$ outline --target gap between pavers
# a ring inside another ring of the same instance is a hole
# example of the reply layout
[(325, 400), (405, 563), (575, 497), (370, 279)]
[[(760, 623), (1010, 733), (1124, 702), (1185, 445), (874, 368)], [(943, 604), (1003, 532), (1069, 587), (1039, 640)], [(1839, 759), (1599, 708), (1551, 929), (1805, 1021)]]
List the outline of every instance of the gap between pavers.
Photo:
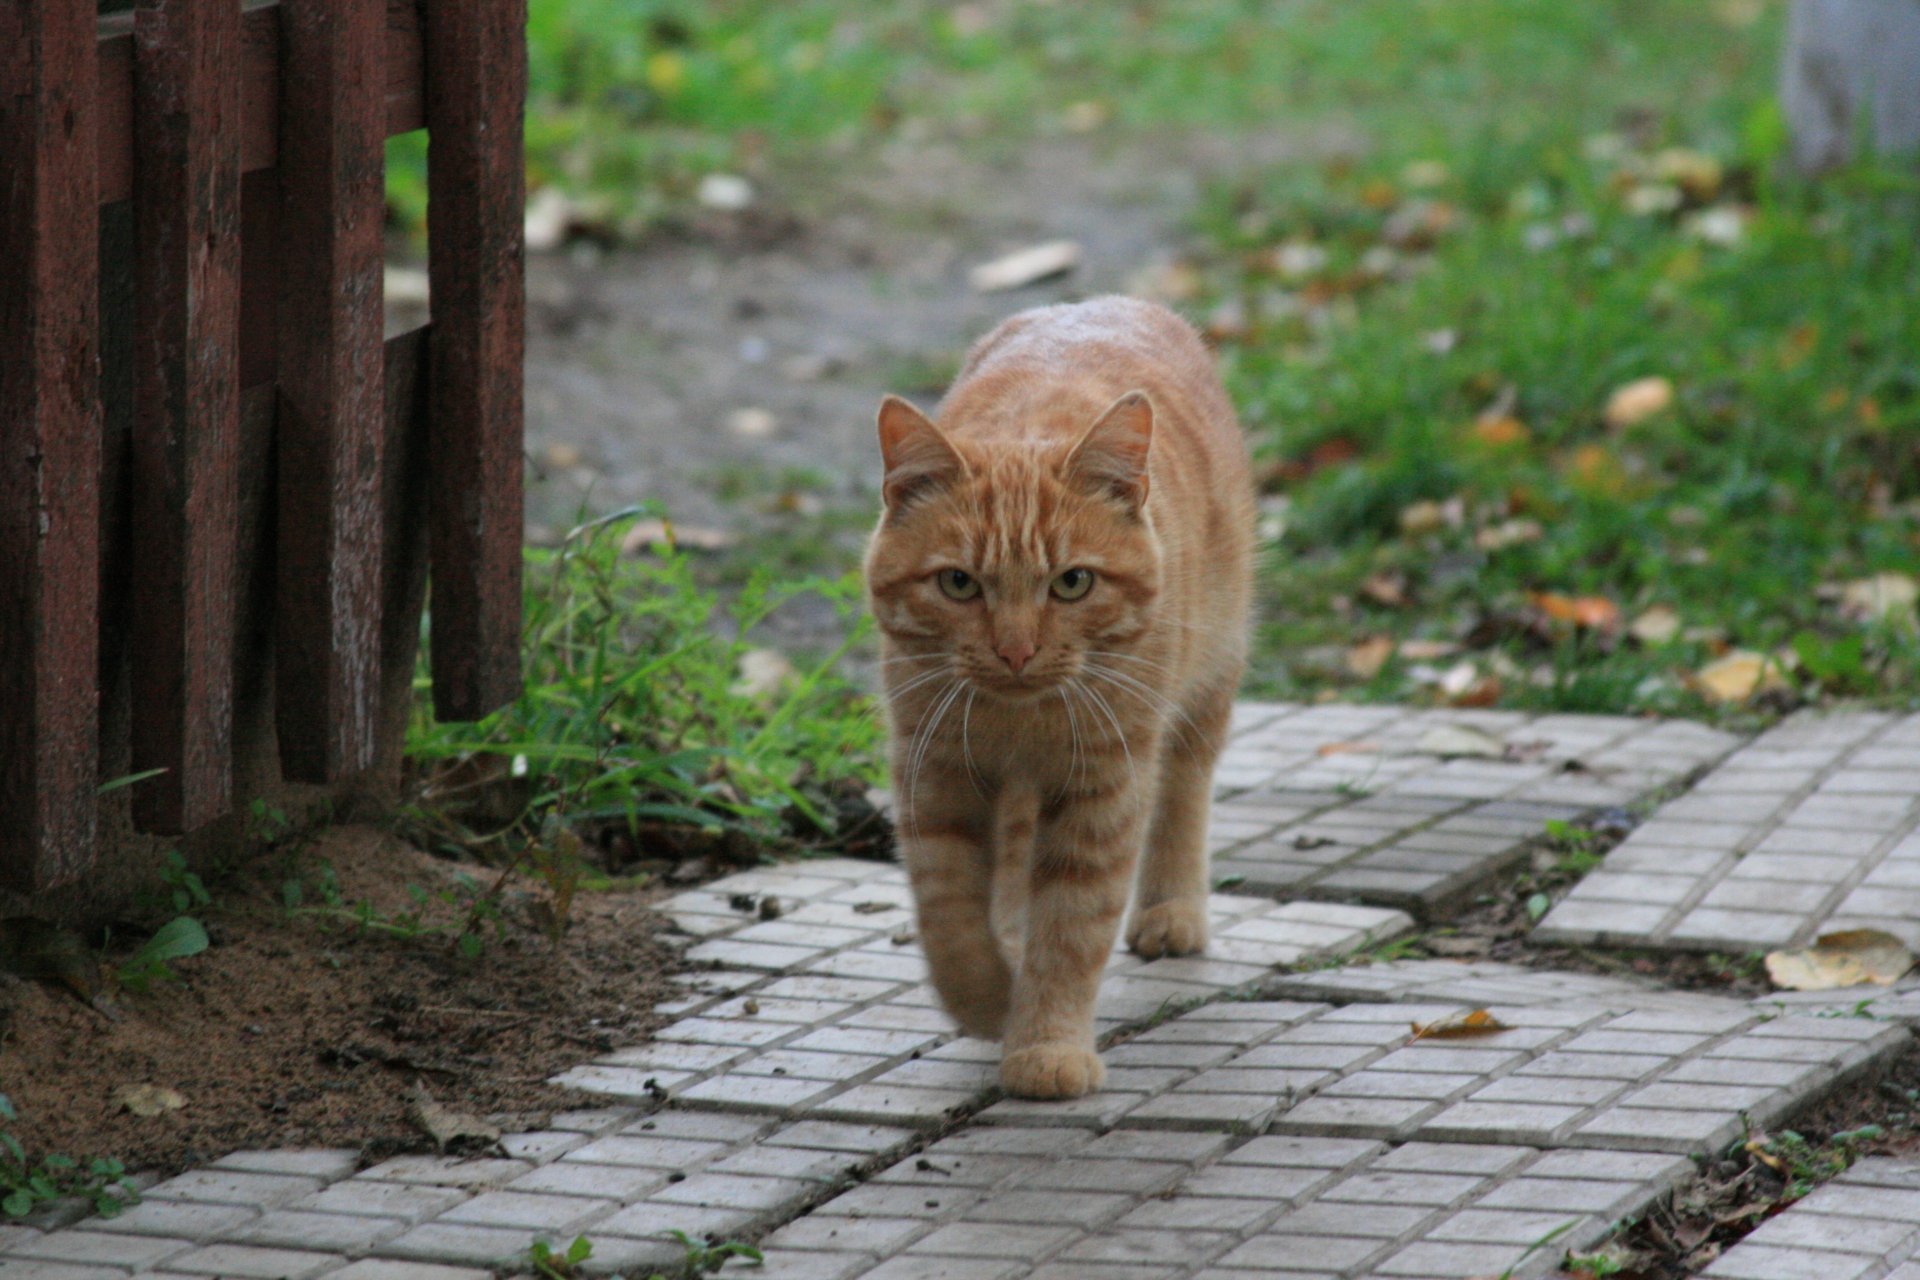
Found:
[[(667, 1095), (689, 1108), (938, 1128), (984, 1100), (992, 1086), (980, 1076), (998, 1055), (998, 1047), (959, 1038), (927, 982), (902, 869), (842, 859), (745, 872), (667, 901), (665, 911), (700, 940), (688, 958), (726, 966), (721, 972), (687, 974), (693, 993), (664, 1007), (683, 1015), (643, 1046), (616, 1051), (557, 1076), (556, 1083), (613, 1098), (640, 1100)], [(1117, 947), (1101, 987), (1096, 1026), (1105, 1039), (1179, 1009), (1252, 987), (1284, 965), (1338, 956), (1397, 937), (1413, 928), (1411, 918), (1392, 909), (1215, 895), (1209, 901), (1214, 939), (1206, 956), (1145, 961)], [(768, 921), (758, 918), (769, 899), (780, 914)]]
[(1920, 1280), (1920, 1160), (1874, 1157), (1862, 1161), (1759, 1226), (1700, 1273), (1715, 1280)]
[[(1628, 805), (1715, 763), (1739, 745), (1740, 738), (1693, 723), (1622, 717), (1336, 705), (1306, 708), (1244, 704), (1236, 711), (1236, 732), (1216, 772), (1216, 801), (1211, 837), (1215, 874), (1257, 893), (1385, 904), (1428, 918), (1458, 903), (1515, 865), (1552, 821), (1571, 821), (1599, 809)], [(1441, 729), (1468, 729), (1505, 745), (1503, 758), (1444, 758), (1429, 749), (1430, 735)]]
[[(1495, 1006), (1509, 1030), (1471, 1041), (1410, 1041), (1409, 1023), (1468, 1006), (1214, 1001), (1139, 1033), (1112, 1050), (1123, 1108), (1060, 1127), (1065, 1111), (1005, 1101), (986, 1108), (975, 1124), (904, 1160), (926, 1138), (905, 1128), (702, 1111), (619, 1108), (558, 1117), (550, 1131), (508, 1138), (505, 1157), (477, 1160), (406, 1156), (344, 1179), (341, 1153), (247, 1153), (163, 1184), (127, 1215), (9, 1245), (10, 1267), (91, 1266), (117, 1278), (140, 1264), (188, 1274), (324, 1276), (359, 1252), (406, 1265), (486, 1266), (520, 1257), (533, 1236), (590, 1235), (601, 1270), (670, 1266), (680, 1252), (663, 1231), (748, 1238), (785, 1223), (768, 1277), (1037, 1275), (1062, 1280), (1076, 1267), (1139, 1266), (1155, 1277), (1267, 1270), (1272, 1260), (1324, 1256), (1326, 1275), (1457, 1275), (1518, 1260), (1523, 1275), (1552, 1258), (1517, 1258), (1526, 1244), (1568, 1220), (1570, 1245), (1595, 1240), (1686, 1171), (1687, 1159), (1731, 1139), (1743, 1113), (1765, 1124), (1908, 1042), (1906, 1028), (1850, 1019), (1757, 1016), (1743, 1005), (1627, 1013), (1594, 1002)], [(1019, 1169), (1000, 1161), (986, 1190), (939, 1162), (967, 1149), (1034, 1156)], [(1000, 1222), (1048, 1204), (1077, 1214), (1064, 1225), (1041, 1220), (1012, 1260)], [(866, 1252), (834, 1233), (797, 1246), (820, 1221), (857, 1220)], [(974, 1062), (980, 1093), (990, 1089), (991, 1063)], [(843, 1193), (844, 1183), (873, 1168), (877, 1176)]]
[[(1906, 1029), (1852, 1020), (1762, 1017), (1738, 1002), (1703, 998), (1692, 1008), (1620, 1011), (1617, 1004), (1585, 1002), (1494, 1007), (1509, 1029), (1475, 1040), (1412, 1040), (1410, 1024), (1468, 1006), (1217, 1002), (1134, 1035), (1109, 1053), (1116, 1075), (1146, 1091), (1064, 1108), (1001, 1101), (967, 1126), (784, 1226), (765, 1240), (774, 1280), (1002, 1280), (1100, 1275), (1139, 1280), (1251, 1280), (1259, 1274), (1423, 1276), (1546, 1272), (1565, 1249), (1588, 1249), (1694, 1170), (1692, 1160), (1735, 1140), (1745, 1124), (1785, 1115), (1909, 1043)], [(1532, 1247), (1558, 1230), (1551, 1248)]]
[(1920, 948), (1920, 715), (1802, 712), (1732, 754), (1683, 796), (1666, 804), (1622, 842), (1547, 915), (1534, 934), (1541, 942), (1743, 952), (1806, 944), (1823, 931), (1865, 927), (1883, 929)]

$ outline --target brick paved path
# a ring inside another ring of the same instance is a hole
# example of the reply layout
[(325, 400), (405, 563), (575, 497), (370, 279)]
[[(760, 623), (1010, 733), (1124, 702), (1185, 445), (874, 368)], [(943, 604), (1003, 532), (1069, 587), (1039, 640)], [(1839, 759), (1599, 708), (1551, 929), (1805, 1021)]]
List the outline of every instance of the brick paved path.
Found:
[[(1111, 1077), (1103, 1093), (1068, 1105), (1003, 1100), (994, 1085), (994, 1047), (955, 1037), (930, 996), (898, 869), (833, 859), (747, 873), (671, 899), (664, 909), (694, 940), (674, 1022), (648, 1044), (608, 1054), (559, 1077), (595, 1101), (478, 1159), (404, 1157), (358, 1172), (355, 1152), (244, 1152), (146, 1190), (143, 1203), (109, 1220), (61, 1208), (0, 1232), (0, 1280), (324, 1276), (332, 1280), (471, 1280), (523, 1266), (531, 1240), (592, 1239), (595, 1271), (672, 1271), (684, 1255), (672, 1232), (764, 1243), (766, 1280), (1227, 1280), (1536, 1275), (1603, 1239), (1753, 1124), (1775, 1124), (1907, 1046), (1920, 989), (1880, 993), (1869, 1017), (1853, 1016), (1858, 992), (1744, 1002), (1666, 990), (1639, 980), (1432, 960), (1273, 972), (1390, 941), (1509, 868), (1548, 821), (1626, 802), (1712, 764), (1739, 744), (1696, 726), (1600, 718), (1246, 705), (1222, 773), (1218, 867), (1241, 883), (1212, 902), (1216, 940), (1207, 957), (1147, 962), (1117, 952), (1098, 1009)], [(1920, 718), (1793, 721), (1735, 754), (1620, 848), (1700, 853), (1653, 874), (1704, 878), (1662, 909), (1684, 920), (1784, 831), (1834, 833), (1852, 863), (1819, 905), (1847, 902), (1907, 849), (1916, 796), (1898, 779)], [(1871, 1160), (1759, 1230), (1709, 1272), (1735, 1280), (1919, 1280), (1920, 1167)], [(1488, 1007), (1507, 1029), (1474, 1039), (1414, 1038), (1412, 1024)], [(1766, 817), (1727, 797), (1765, 795)]]
[(1546, 917), (1539, 931), (1540, 940), (1684, 949), (1741, 951), (1802, 944), (1829, 930), (1868, 927), (1889, 931), (1920, 948), (1920, 718), (1867, 714), (1822, 717), (1802, 713), (1737, 751), (1690, 792), (1660, 808)]

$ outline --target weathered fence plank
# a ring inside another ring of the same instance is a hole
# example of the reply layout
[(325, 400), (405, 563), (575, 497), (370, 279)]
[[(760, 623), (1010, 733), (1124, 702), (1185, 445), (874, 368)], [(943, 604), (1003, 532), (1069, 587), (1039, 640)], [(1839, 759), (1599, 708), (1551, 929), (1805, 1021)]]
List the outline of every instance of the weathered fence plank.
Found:
[(433, 322), (430, 387), (431, 654), (435, 710), (442, 719), (472, 720), (515, 698), (520, 688), (519, 650), (522, 517), (523, 165), (522, 123), (526, 83), (525, 0), (426, 0), (425, 78), (429, 147), (429, 268)]
[[(99, 19), (99, 200), (107, 204), (131, 197), (134, 157), (133, 24), (131, 15), (114, 15)], [(242, 39), (237, 70), (242, 96), (241, 166), (244, 173), (273, 167), (278, 161), (280, 14), (277, 4), (247, 8), (242, 20)], [(422, 45), (419, 0), (385, 0), (386, 32), (382, 56), (386, 132), (390, 135), (416, 130), (425, 124), (421, 73)]]
[(167, 770), (134, 790), (134, 820), (144, 830), (174, 833), (205, 825), (228, 807), (232, 772), (232, 597), (235, 590), (240, 236), (240, 95), (230, 71), (241, 39), (237, 0), (142, 0), (136, 10), (135, 312), (133, 449), (132, 756), (135, 771)]
[(327, 783), (370, 766), (379, 706), (382, 541), (380, 491), (383, 446), (382, 309), (385, 117), (379, 86), (386, 35), (385, 0), (281, 0), (284, 79), (281, 88), (280, 213), (276, 242), (278, 268), (277, 331), (279, 511), (276, 669), (277, 719), (283, 772), (292, 780)]
[(26, 893), (72, 879), (91, 863), (98, 750), (97, 621), (100, 436), (97, 342), (98, 197), (96, 188), (95, 11), (90, 0), (0, 4), (0, 305), (0, 884)]

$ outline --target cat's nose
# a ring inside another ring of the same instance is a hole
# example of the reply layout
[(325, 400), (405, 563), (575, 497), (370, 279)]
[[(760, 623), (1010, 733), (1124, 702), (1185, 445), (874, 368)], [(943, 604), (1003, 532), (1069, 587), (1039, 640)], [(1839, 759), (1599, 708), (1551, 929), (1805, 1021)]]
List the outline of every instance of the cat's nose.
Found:
[(997, 651), (1015, 675), (1019, 674), (1035, 652), (1035, 646), (1030, 639), (1020, 639), (1006, 642), (998, 646)]

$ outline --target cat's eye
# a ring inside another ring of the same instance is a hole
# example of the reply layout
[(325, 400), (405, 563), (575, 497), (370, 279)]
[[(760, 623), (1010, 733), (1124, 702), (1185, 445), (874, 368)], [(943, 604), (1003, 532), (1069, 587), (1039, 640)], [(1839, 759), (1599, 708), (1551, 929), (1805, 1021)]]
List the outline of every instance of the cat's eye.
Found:
[(950, 568), (940, 571), (936, 576), (940, 589), (948, 598), (958, 601), (971, 600), (979, 595), (981, 589), (978, 581), (962, 570)]
[(1052, 595), (1064, 601), (1070, 601), (1082, 598), (1089, 592), (1094, 584), (1094, 575), (1092, 570), (1076, 567), (1067, 569), (1056, 576), (1051, 585)]

